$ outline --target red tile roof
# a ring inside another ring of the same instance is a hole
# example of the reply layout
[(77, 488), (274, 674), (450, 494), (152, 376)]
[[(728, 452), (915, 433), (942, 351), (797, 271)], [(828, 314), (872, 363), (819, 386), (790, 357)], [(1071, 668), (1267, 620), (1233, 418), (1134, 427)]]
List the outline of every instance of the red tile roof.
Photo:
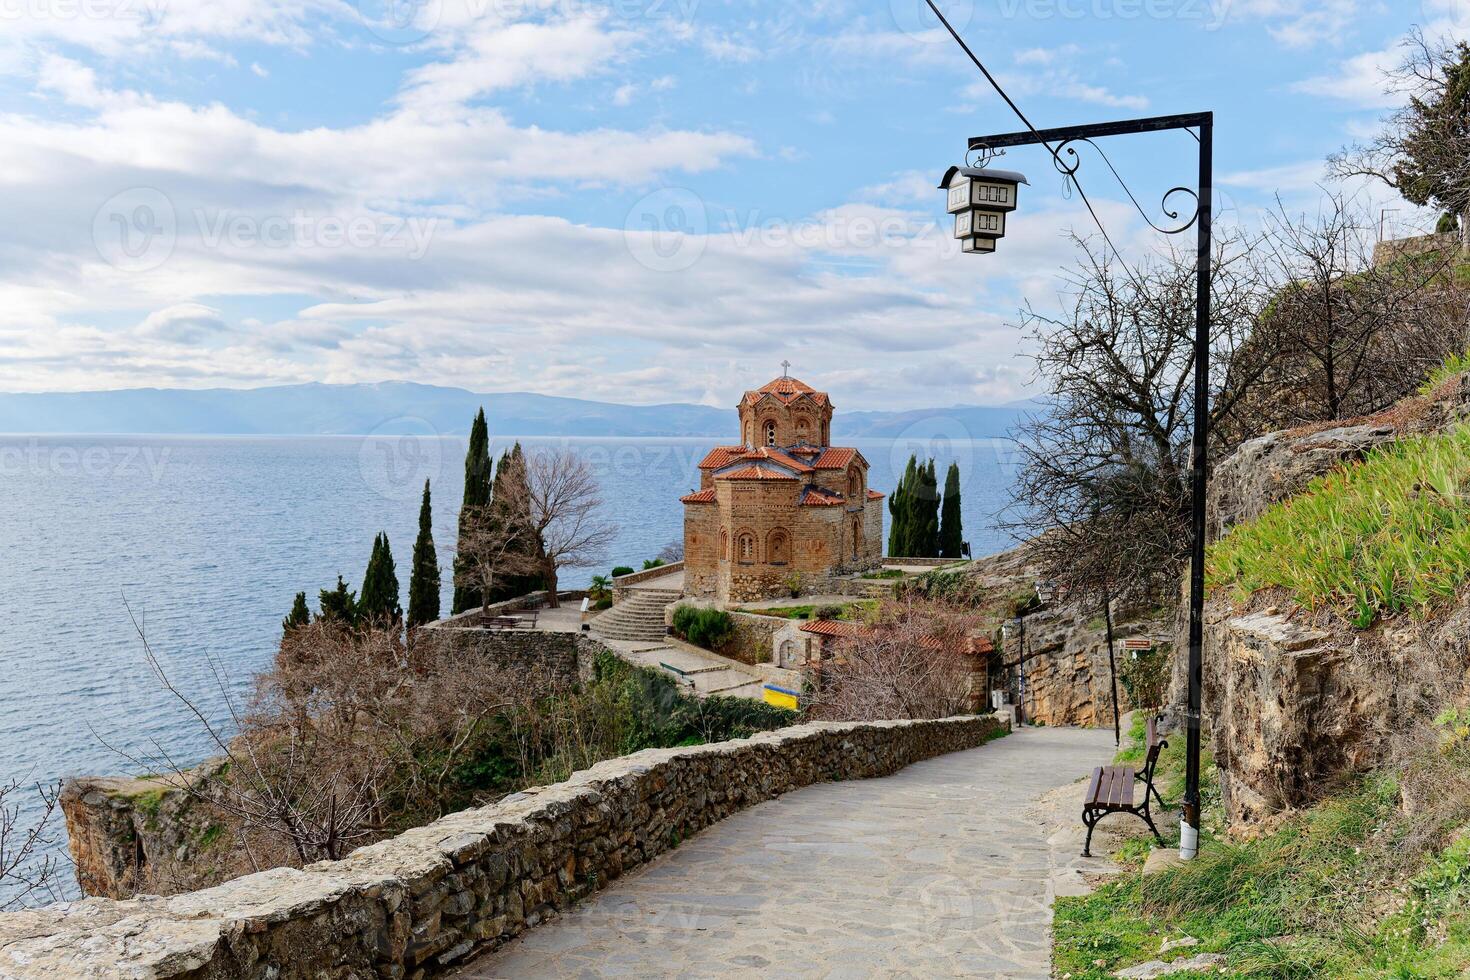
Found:
[(817, 469), (845, 469), (857, 454), (857, 450), (852, 448), (829, 447), (825, 449), (812, 465)]
[(790, 466), (800, 472), (811, 472), (813, 467), (785, 450), (767, 447), (762, 447), (749, 454), (747, 458), (757, 457), (772, 460)]
[(728, 464), (735, 459), (743, 455), (747, 451), (742, 445), (732, 447), (717, 447), (711, 450), (699, 465), (701, 469), (719, 468)]
[(994, 652), (994, 644), (992, 639), (987, 636), (981, 636), (977, 637), (972, 637), (970, 641), (970, 653), (978, 655), (989, 654)]
[(808, 396), (819, 404), (825, 404), (828, 400), (827, 393), (819, 392), (795, 378), (781, 377), (774, 380), (754, 391), (745, 392), (743, 401), (748, 404), (758, 401), (766, 395), (772, 395), (784, 403), (789, 403), (804, 395)]
[(805, 506), (840, 506), (846, 501), (841, 495), (817, 486), (807, 486), (798, 504)]
[(686, 495), (680, 498), (681, 503), (708, 503), (716, 501), (716, 490), (712, 488), (696, 492)]
[(867, 493), (867, 500), (879, 500), (884, 499), (885, 495), (884, 494), (870, 489)]
[(801, 631), (823, 636), (844, 638), (857, 637), (868, 637), (872, 635), (874, 630), (861, 624), (846, 621), (828, 620), (814, 620), (801, 623), (799, 627)]
[(797, 477), (769, 466), (752, 465), (721, 474), (716, 479), (729, 480), (784, 480), (795, 481)]

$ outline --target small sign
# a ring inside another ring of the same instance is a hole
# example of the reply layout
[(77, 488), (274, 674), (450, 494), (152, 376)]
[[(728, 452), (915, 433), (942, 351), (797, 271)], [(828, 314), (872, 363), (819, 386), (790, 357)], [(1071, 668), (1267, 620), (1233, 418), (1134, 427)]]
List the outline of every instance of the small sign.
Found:
[(794, 710), (799, 710), (799, 696), (797, 692), (784, 688), (768, 684), (763, 687), (764, 702), (773, 706)]

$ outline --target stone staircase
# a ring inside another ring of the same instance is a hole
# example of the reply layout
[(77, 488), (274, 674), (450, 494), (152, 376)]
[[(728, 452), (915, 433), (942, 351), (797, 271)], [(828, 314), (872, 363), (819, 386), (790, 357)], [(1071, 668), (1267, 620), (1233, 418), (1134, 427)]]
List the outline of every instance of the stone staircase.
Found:
[(625, 600), (599, 615), (591, 624), (591, 632), (605, 639), (633, 642), (660, 642), (666, 638), (664, 611), (667, 606), (681, 598), (682, 594), (679, 590), (650, 589), (632, 589)]

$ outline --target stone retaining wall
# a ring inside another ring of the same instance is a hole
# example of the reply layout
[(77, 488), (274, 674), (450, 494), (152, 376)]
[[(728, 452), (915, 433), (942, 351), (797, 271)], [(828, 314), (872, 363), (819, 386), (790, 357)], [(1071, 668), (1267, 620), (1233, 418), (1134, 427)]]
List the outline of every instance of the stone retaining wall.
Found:
[(474, 653), (489, 663), (514, 671), (539, 687), (562, 688), (591, 679), (596, 653), (606, 648), (582, 634), (522, 629), (498, 631), (476, 628), (469, 619), (463, 624), (456, 622), (457, 618), (423, 626), (415, 634), (415, 643), (431, 645), (431, 649), (450, 648), (457, 654)]
[(888, 775), (915, 761), (979, 745), (1006, 727), (996, 717), (984, 716), (927, 721), (805, 725), (715, 745), (646, 751), (597, 765), (565, 782), (511, 796), (492, 806), (457, 813), (399, 837), (360, 849), (344, 860), (250, 875), (214, 888), (169, 898), (95, 899), (0, 916), (0, 976), (209, 978), (422, 977), (437, 975), (505, 941), (734, 812), (812, 783)]
[(674, 562), (616, 577), (612, 579), (614, 603), (620, 602), (626, 598), (628, 589), (636, 584), (664, 577), (685, 570), (685, 562), (682, 560)]

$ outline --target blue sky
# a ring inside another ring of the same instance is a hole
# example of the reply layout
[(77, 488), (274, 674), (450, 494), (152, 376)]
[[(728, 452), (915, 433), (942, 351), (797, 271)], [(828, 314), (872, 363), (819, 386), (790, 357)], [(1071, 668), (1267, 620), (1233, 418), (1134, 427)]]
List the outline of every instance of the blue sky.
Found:
[[(1016, 151), (1005, 163), (1033, 176), (1000, 253), (983, 259), (955, 254), (934, 182), (974, 134), (1020, 128), (917, 2), (679, 0), (0, 0), (0, 391), (404, 380), (639, 402), (690, 400), (723, 405), (777, 373), (781, 359), (844, 406), (869, 408), (1005, 402), (1029, 393), (1018, 307), (1055, 303), (1070, 228), (1086, 230), (1086, 216), (1038, 151)], [(1470, 30), (1470, 0), (947, 0), (945, 10), (1039, 126), (1207, 109), (1216, 111), (1220, 204), (1227, 221), (1253, 227), (1278, 195), (1293, 212), (1317, 209), (1324, 155), (1371, 130), (1387, 107), (1380, 76), (1411, 24), (1464, 37)], [(1177, 134), (1112, 142), (1108, 150), (1146, 202), (1193, 176), (1192, 140)], [(1117, 241), (1134, 258), (1155, 245), (1095, 159), (1082, 173)], [(1431, 220), (1374, 188), (1349, 188), (1404, 234)]]

